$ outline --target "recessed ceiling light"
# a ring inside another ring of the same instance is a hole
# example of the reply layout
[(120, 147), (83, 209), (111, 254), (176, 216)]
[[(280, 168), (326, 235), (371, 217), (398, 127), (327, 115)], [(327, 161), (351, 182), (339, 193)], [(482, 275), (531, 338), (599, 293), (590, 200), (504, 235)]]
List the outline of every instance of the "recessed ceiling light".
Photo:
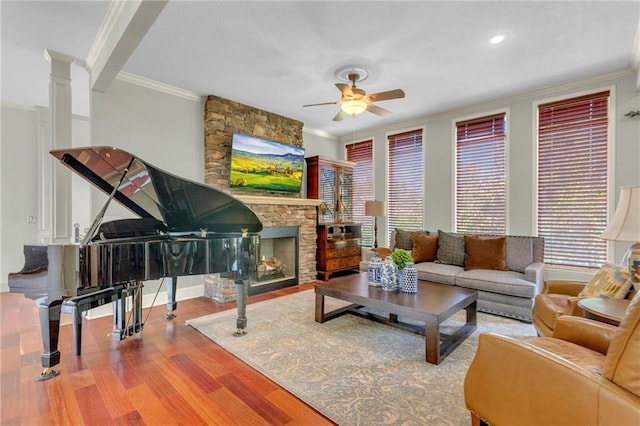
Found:
[(505, 39), (505, 35), (501, 34), (497, 34), (490, 38), (489, 41), (490, 44), (498, 44), (504, 41)]

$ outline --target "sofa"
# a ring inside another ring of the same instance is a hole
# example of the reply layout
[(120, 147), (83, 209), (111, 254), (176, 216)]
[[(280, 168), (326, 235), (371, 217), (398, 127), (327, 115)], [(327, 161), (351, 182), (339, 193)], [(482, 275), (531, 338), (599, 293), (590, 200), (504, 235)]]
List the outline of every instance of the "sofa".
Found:
[(397, 229), (392, 232), (390, 248), (364, 250), (360, 267), (360, 271), (367, 271), (369, 261), (376, 250), (384, 258), (389, 251), (400, 248), (412, 251), (419, 279), (449, 285), (454, 285), (478, 291), (478, 310), (531, 323), (533, 302), (536, 295), (542, 290), (544, 266), (544, 241), (543, 237), (491, 235), (469, 235), (440, 231), (435, 232), (424, 230), (413, 232)]

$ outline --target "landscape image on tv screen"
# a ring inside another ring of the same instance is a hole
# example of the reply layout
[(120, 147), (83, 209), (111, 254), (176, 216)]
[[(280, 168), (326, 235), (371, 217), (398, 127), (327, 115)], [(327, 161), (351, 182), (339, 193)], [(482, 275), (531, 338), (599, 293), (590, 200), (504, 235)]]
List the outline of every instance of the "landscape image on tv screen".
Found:
[(267, 140), (238, 133), (233, 133), (230, 173), (230, 187), (237, 189), (298, 193), (301, 187), (304, 162), (304, 152), (303, 148)]

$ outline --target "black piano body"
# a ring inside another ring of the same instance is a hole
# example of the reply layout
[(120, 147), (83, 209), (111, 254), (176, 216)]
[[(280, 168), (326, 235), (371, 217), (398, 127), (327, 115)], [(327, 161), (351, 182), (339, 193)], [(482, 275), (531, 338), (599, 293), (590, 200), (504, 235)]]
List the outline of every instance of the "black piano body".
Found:
[[(237, 324), (238, 334), (244, 333), (248, 281), (255, 276), (258, 236), (263, 226), (253, 211), (234, 197), (208, 186), (184, 179), (163, 171), (127, 152), (111, 147), (89, 147), (51, 151), (52, 155), (110, 196), (81, 244), (28, 245), (24, 247), (25, 265), (21, 272), (9, 274), (9, 291), (22, 293), (35, 301), (39, 309), (44, 351), (41, 358), (44, 371), (36, 380), (43, 380), (59, 374), (51, 368), (60, 362), (60, 354), (57, 347), (61, 312), (72, 312), (76, 352), (80, 355), (82, 312), (113, 301), (114, 311), (114, 339), (121, 340), (142, 330), (142, 282), (164, 278), (166, 284), (168, 317), (172, 317), (177, 305), (175, 298), (178, 277), (183, 276), (217, 273), (236, 282), (238, 313)], [(140, 217), (100, 223), (112, 198)], [(131, 315), (126, 315), (127, 307), (131, 307)]]

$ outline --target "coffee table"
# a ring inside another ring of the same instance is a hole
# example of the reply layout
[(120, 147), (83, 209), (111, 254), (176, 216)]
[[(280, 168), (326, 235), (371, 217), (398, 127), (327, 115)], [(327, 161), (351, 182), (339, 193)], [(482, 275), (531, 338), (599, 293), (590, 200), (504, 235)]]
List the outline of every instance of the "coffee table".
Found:
[[(367, 273), (357, 273), (333, 278), (328, 282), (315, 285), (315, 321), (321, 323), (347, 313), (354, 314), (389, 325), (425, 335), (425, 358), (428, 363), (438, 364), (476, 329), (477, 321), (477, 291), (419, 280), (417, 294), (409, 294), (398, 292), (384, 292), (381, 287), (368, 286)], [(460, 327), (452, 334), (448, 335), (441, 333), (440, 326), (444, 321), (463, 309), (466, 310), (466, 323)], [(353, 304), (329, 312), (324, 312), (326, 296), (350, 302)], [(410, 318), (424, 323), (424, 326), (409, 324), (399, 321), (398, 316)], [(362, 309), (369, 308), (389, 314), (388, 318)]]

